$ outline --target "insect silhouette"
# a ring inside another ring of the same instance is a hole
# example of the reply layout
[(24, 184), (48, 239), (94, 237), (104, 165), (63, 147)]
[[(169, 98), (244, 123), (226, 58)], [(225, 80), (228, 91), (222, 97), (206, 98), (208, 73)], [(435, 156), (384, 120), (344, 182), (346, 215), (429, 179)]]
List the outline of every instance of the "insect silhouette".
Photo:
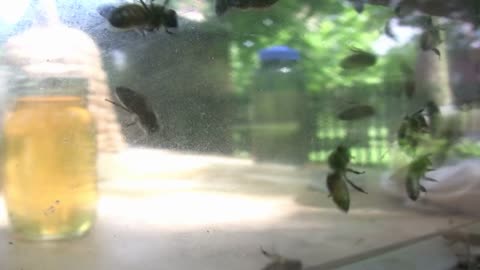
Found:
[(401, 149), (410, 154), (414, 154), (416, 149), (420, 142), (422, 136), (428, 134), (430, 131), (430, 127), (428, 122), (423, 114), (424, 108), (423, 108), (410, 115), (406, 115), (402, 121), (399, 128), (397, 132), (397, 140), (399, 145)]
[(134, 116), (133, 122), (126, 126), (130, 126), (138, 122), (147, 134), (151, 134), (159, 130), (158, 118), (155, 112), (144, 96), (134, 91), (129, 88), (120, 86), (115, 88), (115, 94), (122, 104), (106, 99), (105, 100), (117, 106), (130, 113)]
[(406, 177), (405, 181), (405, 185), (408, 197), (415, 202), (419, 197), (421, 192), (427, 192), (426, 188), (420, 183), (420, 180), (423, 179), (436, 182), (437, 180), (424, 175), (429, 171), (431, 171), (432, 161), (431, 163), (430, 156), (433, 154), (423, 154), (413, 160), (408, 164)]
[(176, 10), (166, 8), (170, 0), (165, 0), (164, 5), (159, 5), (153, 4), (154, 0), (150, 0), (150, 5), (147, 5), (143, 0), (139, 0), (140, 4), (134, 4), (132, 3), (124, 4), (118, 7), (112, 7), (112, 5), (105, 5), (98, 8), (98, 12), (109, 21), (109, 22), (113, 27), (125, 30), (130, 30), (132, 29), (141, 32), (143, 36), (147, 32), (153, 32), (158, 30), (163, 26), (167, 34), (173, 34), (168, 28), (178, 28), (178, 22)]
[(367, 0), (350, 0), (350, 3), (351, 1), (354, 8), (357, 12), (357, 13), (361, 14), (362, 13), (364, 9), (364, 5), (366, 4)]
[(351, 157), (350, 153), (349, 148), (343, 145), (339, 145), (328, 157), (328, 165), (332, 171), (327, 175), (327, 188), (330, 194), (329, 195), (333, 200), (336, 205), (344, 212), (348, 212), (350, 207), (350, 196), (348, 187), (347, 183), (356, 190), (363, 193), (368, 194), (365, 190), (358, 186), (350, 180), (347, 176), (347, 171), (356, 174), (363, 174), (364, 172), (357, 171), (348, 167)]
[(350, 107), (344, 110), (337, 114), (337, 118), (341, 120), (347, 121), (351, 121), (358, 120), (370, 117), (374, 115), (375, 113), (375, 109), (371, 106), (369, 105), (359, 104)]
[(341, 60), (340, 65), (342, 68), (347, 70), (352, 69), (360, 69), (369, 67), (375, 65), (377, 60), (377, 56), (369, 52), (353, 47), (351, 47), (350, 50), (353, 53), (346, 57)]
[(216, 0), (215, 9), (217, 16), (220, 16), (224, 14), (228, 9), (233, 8), (245, 9), (254, 8), (258, 9), (261, 8), (267, 8), (275, 4), (275, 3), (279, 1), (280, 0)]
[(279, 255), (270, 253), (261, 248), (261, 251), (263, 255), (271, 259), (271, 262), (266, 265), (266, 266), (261, 269), (263, 270), (300, 270), (304, 267), (303, 266), (301, 261), (296, 259), (289, 259)]
[(433, 21), (432, 17), (428, 17), (424, 32), (422, 34), (420, 38), (420, 48), (424, 51), (433, 51), (439, 58), (441, 55), (440, 51), (437, 47), (444, 41), (441, 40), (440, 31), (441, 27), (433, 25)]

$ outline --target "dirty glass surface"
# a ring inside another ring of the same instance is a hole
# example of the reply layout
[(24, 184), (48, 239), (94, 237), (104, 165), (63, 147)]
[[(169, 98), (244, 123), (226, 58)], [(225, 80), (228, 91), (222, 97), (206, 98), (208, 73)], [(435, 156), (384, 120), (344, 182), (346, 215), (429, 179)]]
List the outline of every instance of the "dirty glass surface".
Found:
[[(0, 11), (0, 113), (1, 117), (0, 240), (0, 269), (105, 269), (335, 269), (360, 260), (370, 260), (381, 254), (428, 238), (441, 237), (435, 243), (410, 249), (390, 264), (391, 269), (476, 269), (479, 230), (461, 231), (464, 225), (474, 224), (479, 216), (480, 172), (480, 108), (480, 3), (475, 0), (211, 0), (129, 1), (20, 0), (3, 2)], [(368, 268), (388, 269), (373, 261)]]

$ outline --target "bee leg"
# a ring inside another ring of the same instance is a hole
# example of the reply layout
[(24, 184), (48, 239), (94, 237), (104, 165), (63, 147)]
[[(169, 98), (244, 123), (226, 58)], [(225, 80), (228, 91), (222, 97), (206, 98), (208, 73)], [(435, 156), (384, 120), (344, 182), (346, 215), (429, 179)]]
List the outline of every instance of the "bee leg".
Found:
[(261, 253), (265, 256), (269, 258), (273, 257), (273, 254), (270, 253), (263, 249), (263, 247), (260, 247)]
[(130, 120), (131, 122), (127, 124), (125, 124), (125, 127), (129, 127), (137, 123), (138, 119), (136, 115), (133, 115)]
[(423, 178), (428, 181), (434, 182), (438, 182), (438, 180), (425, 176)]
[(412, 114), (411, 116), (415, 116), (421, 113), (426, 109), (422, 108)]
[(427, 191), (425, 187), (421, 185), (419, 185), (419, 187), (420, 191), (426, 193)]
[(348, 183), (356, 190), (363, 193), (368, 194), (364, 189), (360, 187), (355, 184), (349, 179), (345, 177), (345, 178), (347, 182)]
[(349, 172), (351, 172), (355, 174), (363, 174), (366, 172), (364, 171), (357, 171), (353, 169), (349, 168), (345, 169)]
[(142, 29), (143, 30), (137, 29), (137, 32), (141, 34), (144, 39), (146, 38), (146, 31)]
[(130, 113), (134, 113), (132, 111), (121, 104), (118, 103), (108, 99), (105, 99), (105, 101), (106, 101), (116, 106), (117, 106)]

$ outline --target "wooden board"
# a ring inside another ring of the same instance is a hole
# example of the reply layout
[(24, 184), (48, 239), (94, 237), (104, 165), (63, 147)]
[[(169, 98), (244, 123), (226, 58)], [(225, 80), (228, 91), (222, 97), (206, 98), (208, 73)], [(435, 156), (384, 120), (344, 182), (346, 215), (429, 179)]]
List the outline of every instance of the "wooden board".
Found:
[[(7, 269), (80, 269), (160, 269), (164, 268), (185, 269), (260, 269), (269, 261), (260, 254), (260, 247), (277, 252), (288, 257), (301, 259), (307, 268), (366, 253), (474, 221), (472, 218), (441, 213), (416, 212), (406, 208), (398, 202), (374, 190), (368, 195), (352, 193), (352, 210), (348, 215), (337, 210), (324, 192), (312, 190), (307, 187), (313, 177), (321, 177), (324, 170), (320, 168), (300, 168), (267, 164), (259, 165), (247, 160), (174, 153), (165, 151), (129, 150), (110, 164), (110, 169), (124, 173), (124, 178), (112, 172), (113, 179), (105, 179), (100, 183), (101, 197), (98, 209), (98, 220), (93, 230), (86, 237), (72, 241), (50, 242), (27, 242), (16, 238), (8, 232), (4, 207), (0, 206), (0, 269)], [(165, 173), (169, 164), (162, 165), (162, 160), (184, 165)], [(158, 163), (157, 179), (149, 162)], [(147, 175), (140, 165), (141, 161), (151, 170)]]

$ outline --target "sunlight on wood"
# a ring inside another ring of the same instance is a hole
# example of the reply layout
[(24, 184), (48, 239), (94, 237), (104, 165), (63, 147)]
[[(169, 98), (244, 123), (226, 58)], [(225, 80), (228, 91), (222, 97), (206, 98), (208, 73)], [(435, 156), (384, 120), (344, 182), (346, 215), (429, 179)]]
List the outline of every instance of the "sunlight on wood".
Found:
[(146, 229), (152, 227), (175, 231), (188, 230), (211, 225), (220, 226), (231, 224), (249, 227), (275, 223), (291, 214), (296, 210), (296, 206), (288, 197), (276, 198), (265, 198), (214, 192), (183, 192), (179, 193), (171, 193), (159, 196), (154, 196), (137, 199), (126, 199), (120, 196), (106, 196), (101, 199), (99, 206), (99, 216), (105, 216), (108, 212), (109, 222), (123, 222), (140, 224)]

